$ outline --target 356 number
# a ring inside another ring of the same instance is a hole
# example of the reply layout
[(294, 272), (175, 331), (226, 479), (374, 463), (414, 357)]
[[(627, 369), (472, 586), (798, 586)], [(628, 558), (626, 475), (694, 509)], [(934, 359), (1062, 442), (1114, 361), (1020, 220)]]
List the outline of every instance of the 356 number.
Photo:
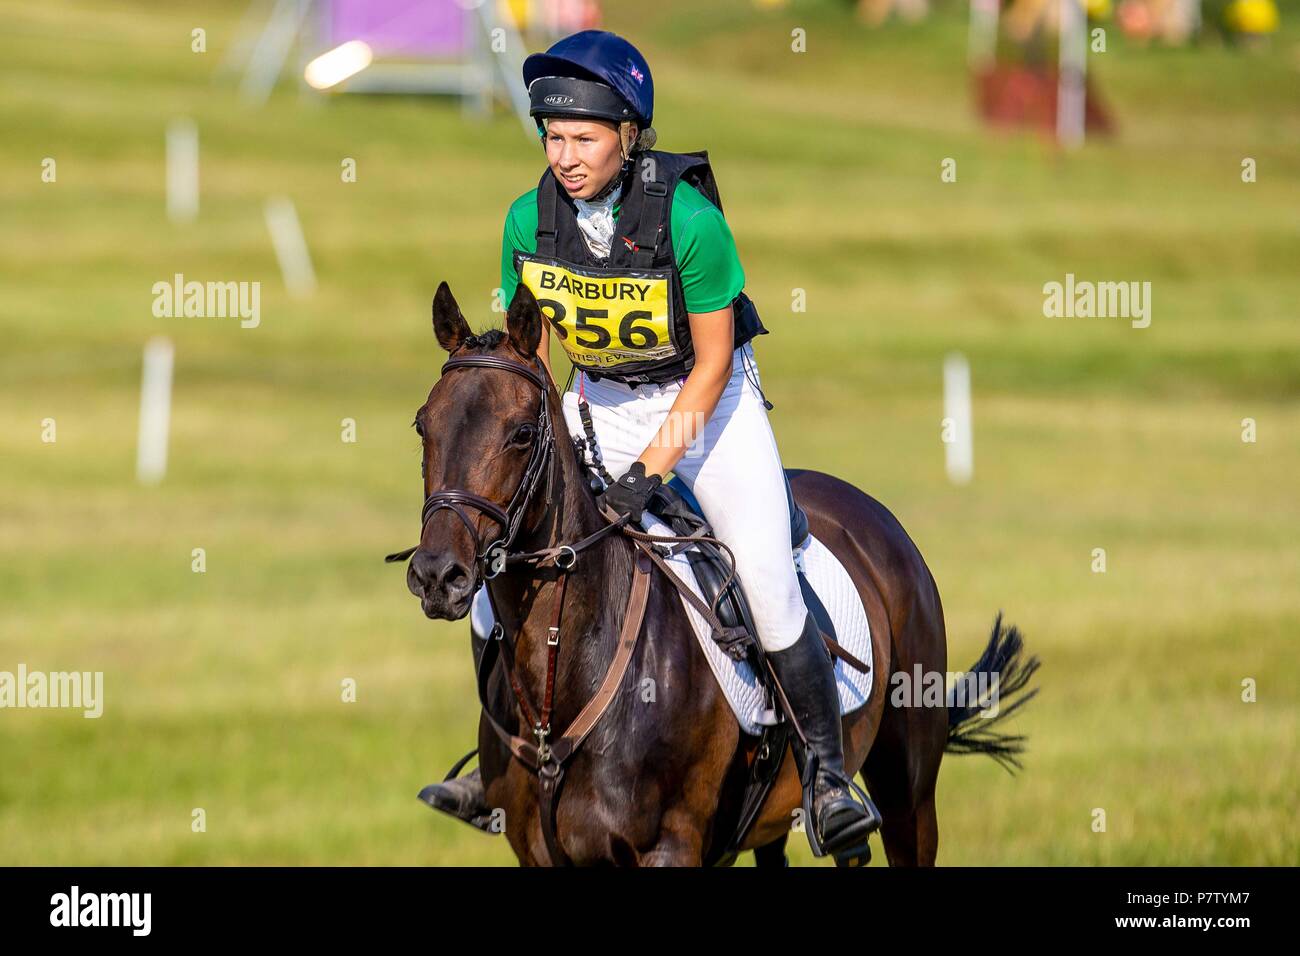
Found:
[[(625, 314), (619, 323), (618, 336), (620, 346), (627, 349), (650, 349), (660, 344), (660, 337), (650, 325), (637, 325), (637, 321), (650, 321), (653, 313), (643, 310), (633, 310)], [(608, 309), (591, 309), (579, 306), (575, 311), (575, 342), (585, 348), (596, 350), (608, 348), (613, 342), (610, 332), (601, 325), (592, 325), (588, 319), (609, 319)], [(545, 311), (561, 340), (569, 337), (569, 329), (563, 324), (568, 311), (560, 301), (539, 298), (538, 305)]]

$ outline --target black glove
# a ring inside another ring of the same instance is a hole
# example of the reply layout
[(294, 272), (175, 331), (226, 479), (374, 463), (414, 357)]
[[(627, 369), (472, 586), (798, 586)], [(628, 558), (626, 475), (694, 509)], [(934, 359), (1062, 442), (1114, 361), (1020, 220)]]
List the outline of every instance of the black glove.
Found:
[(639, 461), (633, 463), (627, 472), (605, 491), (605, 504), (619, 515), (628, 514), (632, 522), (639, 522), (653, 492), (662, 482), (661, 475), (647, 475), (644, 463)]

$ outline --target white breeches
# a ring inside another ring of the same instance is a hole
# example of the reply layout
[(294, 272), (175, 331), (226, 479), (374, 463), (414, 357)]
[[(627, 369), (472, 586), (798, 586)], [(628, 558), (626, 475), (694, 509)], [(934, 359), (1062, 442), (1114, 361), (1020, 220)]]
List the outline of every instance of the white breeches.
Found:
[[(732, 375), (714, 412), (673, 471), (692, 490), (717, 537), (731, 548), (762, 646), (769, 652), (788, 648), (799, 638), (807, 614), (792, 557), (790, 522), (782, 466), (767, 413), (758, 391), (746, 375), (744, 363), (748, 359), (750, 375), (761, 384), (750, 344), (734, 351)], [(569, 433), (578, 438), (584, 434), (578, 408), (578, 389), (583, 387), (591, 413), (599, 450), (607, 471), (615, 478), (620, 477), (653, 441), (681, 388), (681, 382), (631, 387), (607, 378), (595, 383), (578, 371), (572, 388), (561, 397)], [(491, 629), (491, 610), (481, 587), (472, 612), (475, 632), (484, 636)]]

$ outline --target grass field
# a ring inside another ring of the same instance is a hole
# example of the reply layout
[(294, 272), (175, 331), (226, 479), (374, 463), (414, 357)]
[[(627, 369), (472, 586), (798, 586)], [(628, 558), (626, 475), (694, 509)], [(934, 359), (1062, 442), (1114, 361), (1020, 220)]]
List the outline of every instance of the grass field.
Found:
[[(758, 13), (748, 1), (607, 3), (607, 25), (641, 44), (655, 69), (661, 146), (711, 151), (752, 294), (772, 332), (757, 349), (785, 463), (838, 473), (891, 506), (926, 555), (945, 601), (952, 668), (973, 663), (1000, 607), (1043, 661), (1040, 696), (1014, 726), (1031, 737), (1025, 772), (1012, 778), (986, 758), (948, 759), (939, 780), (940, 864), (1295, 864), (1298, 860), (1300, 556), (1300, 11), (1289, 7), (1270, 51), (1132, 49), (1117, 38), (1090, 66), (1119, 123), (1119, 136), (1063, 157), (1032, 136), (992, 136), (972, 118), (962, 15), (949, 7), (923, 24), (866, 31), (836, 2)], [(465, 623), (428, 623), (383, 554), (411, 542), (420, 498), (417, 440), (408, 425), (439, 368), (428, 301), (445, 278), (477, 328), (501, 321), (490, 309), (504, 209), (542, 170), (513, 116), (473, 126), (452, 103), (422, 99), (305, 101), (289, 83), (262, 110), (246, 109), (215, 68), (232, 43), (242, 4), (0, 2), (0, 9), (0, 574), (0, 670), (103, 670), (107, 703), (99, 721), (72, 711), (0, 710), (0, 864), (512, 864), (508, 845), (428, 812), (414, 796), (471, 745), (477, 721)], [(133, 480), (142, 344), (158, 333), (177, 345), (170, 472), (156, 489)], [(241, 330), (236, 319), (154, 319), (151, 285), (180, 271), (189, 279), (263, 282), (261, 327)], [(1152, 282), (1152, 323), (1043, 317), (1042, 286), (1065, 277)], [(975, 409), (975, 482), (964, 488), (946, 482), (939, 430), (941, 360), (954, 349), (971, 359)], [(202, 144), (202, 214), (193, 226), (170, 225), (164, 213), (163, 129), (178, 114), (196, 119)], [(286, 297), (261, 214), (266, 196), (294, 198), (320, 275), (320, 292), (307, 303)], [(789, 52), (793, 27), (807, 29), (808, 53)], [(210, 52), (190, 53), (190, 30), (202, 26)], [(358, 182), (340, 182), (342, 158), (357, 159)], [(191, 573), (191, 549), (206, 549), (207, 573)], [(341, 419), (356, 419), (357, 443), (340, 441)], [(945, 157), (957, 159), (957, 183), (939, 181)], [(1257, 160), (1258, 182), (1240, 181), (1244, 157)], [(1107, 573), (1091, 572), (1093, 548), (1106, 548)], [(41, 182), (43, 158), (57, 160), (57, 182)], [(790, 841), (795, 863), (813, 863), (803, 841)], [(206, 810), (207, 832), (191, 832), (192, 809)], [(1242, 419), (1257, 421), (1258, 441), (1242, 442)], [(356, 703), (340, 701), (344, 678), (357, 681)], [(806, 290), (807, 312), (791, 311), (792, 289)], [(44, 418), (56, 419), (57, 442), (41, 441)], [(1258, 701), (1241, 701), (1245, 678), (1257, 681)]]

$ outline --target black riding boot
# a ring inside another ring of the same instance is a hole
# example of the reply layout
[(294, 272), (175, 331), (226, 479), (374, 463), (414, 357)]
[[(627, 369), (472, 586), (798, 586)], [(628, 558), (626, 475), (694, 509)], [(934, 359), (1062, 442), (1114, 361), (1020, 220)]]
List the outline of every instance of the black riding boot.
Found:
[(811, 755), (807, 754), (796, 732), (791, 739), (804, 788), (810, 844), (816, 854), (851, 857), (866, 856), (868, 836), (881, 825), (881, 816), (869, 799), (863, 803), (854, 797), (844, 770), (839, 700), (831, 656), (811, 613), (797, 642), (789, 648), (765, 654), (787, 697), (795, 720), (807, 739)]
[(485, 832), (490, 832), (492, 810), (487, 803), (480, 772), (477, 768), (464, 776), (427, 786), (419, 793), (419, 798), (431, 807), (446, 813)]

